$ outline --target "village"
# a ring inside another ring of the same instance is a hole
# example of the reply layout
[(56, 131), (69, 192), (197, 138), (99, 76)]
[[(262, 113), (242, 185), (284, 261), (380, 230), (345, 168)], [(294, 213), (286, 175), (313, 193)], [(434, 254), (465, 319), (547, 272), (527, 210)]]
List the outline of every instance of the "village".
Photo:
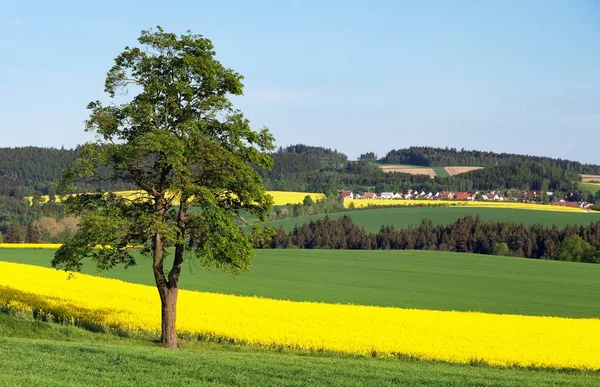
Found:
[(559, 193), (551, 192), (542, 192), (531, 190), (521, 190), (513, 189), (501, 191), (501, 190), (482, 191), (476, 190), (470, 190), (466, 192), (453, 192), (447, 191), (431, 192), (408, 189), (406, 192), (399, 191), (395, 192), (370, 192), (346, 190), (340, 190), (340, 196), (344, 199), (394, 200), (439, 200), (468, 201), (504, 201), (528, 203), (541, 203), (567, 207), (580, 208), (587, 210), (594, 209), (594, 204), (584, 201), (577, 201), (572, 193), (566, 192)]

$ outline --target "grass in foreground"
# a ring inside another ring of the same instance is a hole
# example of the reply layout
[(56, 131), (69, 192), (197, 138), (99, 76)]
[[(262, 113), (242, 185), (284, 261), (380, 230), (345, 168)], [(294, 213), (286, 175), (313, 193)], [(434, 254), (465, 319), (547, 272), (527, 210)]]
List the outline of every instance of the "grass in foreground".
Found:
[[(428, 251), (352, 251), (318, 250), (258, 250), (251, 272), (234, 277), (218, 272), (207, 272), (198, 267), (187, 266), (181, 278), (181, 287), (185, 289), (303, 301), (314, 301), (441, 310), (476, 311), (530, 315), (537, 316), (600, 317), (600, 265), (585, 264), (469, 254)], [(149, 259), (141, 259), (138, 265), (128, 269), (116, 268), (102, 274), (107, 277), (154, 286)], [(0, 260), (48, 267), (54, 252), (50, 250), (0, 250)], [(93, 266), (89, 263), (84, 266), (84, 273), (94, 274)]]
[(0, 313), (0, 350), (2, 354), (0, 384), (14, 386), (81, 385), (281, 385), (289, 386), (320, 385), (379, 385), (446, 385), (450, 386), (483, 385), (508, 386), (597, 385), (600, 381), (597, 373), (590, 372), (491, 367), (482, 365), (460, 365), (438, 362), (337, 356), (330, 354), (310, 354), (292, 351), (280, 352), (213, 344), (202, 345), (202, 350), (190, 349), (175, 351), (149, 346), (153, 343), (119, 338), (104, 334), (87, 332), (77, 328), (65, 327), (55, 324), (22, 320)]

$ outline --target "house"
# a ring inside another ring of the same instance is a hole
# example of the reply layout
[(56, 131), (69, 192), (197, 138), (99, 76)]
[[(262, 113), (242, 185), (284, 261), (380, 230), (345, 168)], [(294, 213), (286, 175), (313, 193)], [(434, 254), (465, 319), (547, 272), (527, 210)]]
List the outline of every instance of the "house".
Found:
[(342, 189), (341, 194), (342, 199), (354, 199), (354, 195), (352, 191), (350, 190), (343, 190)]
[(433, 197), (433, 193), (431, 192), (429, 192), (426, 196), (427, 199), (432, 199)]
[(394, 194), (393, 192), (383, 192), (380, 194), (380, 198), (383, 199), (392, 199)]
[(487, 197), (487, 200), (498, 201), (502, 200), (501, 199), (500, 196), (496, 193), (488, 193), (488, 194), (484, 196)]
[(374, 194), (376, 193), (370, 192), (364, 192), (362, 196), (362, 199), (374, 199), (376, 195)]
[(401, 192), (398, 192), (394, 193), (392, 198), (395, 199), (402, 199), (403, 197), (403, 193)]
[(404, 195), (404, 199), (412, 199), (413, 197), (414, 196), (410, 193), (406, 193), (408, 194)]
[(530, 190), (528, 191), (524, 191), (523, 193), (525, 197), (533, 198), (537, 198), (538, 197), (538, 193), (539, 192)]
[(454, 199), (454, 193), (452, 192), (443, 191), (439, 193), (439, 194), (440, 199), (447, 199), (451, 200)]
[(467, 199), (471, 196), (467, 193), (465, 193), (461, 192), (454, 195), (454, 199), (459, 200), (469, 200)]

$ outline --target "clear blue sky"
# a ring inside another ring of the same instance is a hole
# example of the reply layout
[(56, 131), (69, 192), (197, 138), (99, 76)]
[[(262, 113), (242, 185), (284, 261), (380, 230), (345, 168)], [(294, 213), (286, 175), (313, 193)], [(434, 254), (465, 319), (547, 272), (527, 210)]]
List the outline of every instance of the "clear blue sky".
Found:
[(213, 40), (220, 61), (245, 76), (245, 96), (234, 101), (256, 127), (268, 126), (276, 137), (278, 146), (299, 143), (335, 148), (354, 158), (368, 150), (383, 156), (388, 150), (413, 145), (448, 146), (552, 156), (600, 164), (600, 0), (532, 1), (304, 1), (300, 2), (266, 1), (123, 1), (6, 1), (0, 4), (0, 146), (75, 146), (92, 138), (82, 130), (88, 101), (105, 98), (102, 81), (114, 58), (127, 45), (135, 44), (140, 31), (159, 24), (169, 31), (180, 33), (189, 30)]

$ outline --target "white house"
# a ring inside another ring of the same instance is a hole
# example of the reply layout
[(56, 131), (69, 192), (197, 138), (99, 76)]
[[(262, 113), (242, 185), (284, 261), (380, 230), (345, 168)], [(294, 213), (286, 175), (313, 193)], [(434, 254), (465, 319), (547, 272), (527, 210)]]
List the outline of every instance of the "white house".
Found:
[(350, 190), (342, 190), (341, 193), (341, 197), (344, 199), (354, 199), (354, 195), (352, 191)]
[(383, 199), (391, 199), (394, 195), (394, 193), (392, 192), (383, 192), (380, 194), (380, 198)]

